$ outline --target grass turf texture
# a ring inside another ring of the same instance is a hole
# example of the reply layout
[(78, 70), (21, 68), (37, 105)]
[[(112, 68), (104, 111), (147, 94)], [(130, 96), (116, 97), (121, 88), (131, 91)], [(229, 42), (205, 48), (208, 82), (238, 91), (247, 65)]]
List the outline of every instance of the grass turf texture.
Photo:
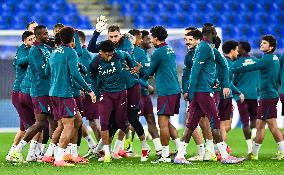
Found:
[[(101, 163), (96, 160), (90, 160), (90, 163), (86, 165), (80, 165), (78, 164), (74, 167), (54, 167), (49, 164), (37, 163), (18, 164), (14, 165), (4, 160), (7, 153), (11, 145), (15, 133), (0, 133), (0, 175), (31, 175), (35, 174), (42, 175), (66, 175), (79, 174), (83, 175), (90, 174), (105, 175), (134, 174), (141, 175), (139, 174), (156, 175), (169, 174), (173, 175), (178, 174), (278, 174), (284, 174), (284, 160), (280, 161), (270, 159), (274, 157), (277, 150), (277, 145), (269, 131), (266, 131), (266, 136), (259, 154), (259, 161), (246, 161), (240, 164), (234, 165), (224, 165), (219, 162), (195, 162), (191, 165), (178, 165), (170, 163), (166, 164), (151, 164), (150, 161), (155, 159), (152, 141), (148, 141), (152, 150), (149, 162), (143, 163), (140, 162), (140, 157), (129, 158), (125, 159), (115, 160), (111, 163)], [(247, 147), (241, 129), (233, 129), (229, 134), (228, 144), (230, 145), (233, 151), (231, 155), (240, 156), (246, 156)], [(192, 139), (188, 147), (188, 157), (196, 154), (196, 147)], [(140, 154), (140, 144), (137, 138), (134, 141), (134, 151)], [(83, 154), (87, 151), (87, 145), (84, 139), (82, 139), (81, 149), (80, 153)], [(28, 145), (27, 145), (23, 154), (25, 157), (27, 153)], [(173, 142), (171, 142), (170, 148), (175, 148)], [(178, 133), (181, 137), (182, 130)]]

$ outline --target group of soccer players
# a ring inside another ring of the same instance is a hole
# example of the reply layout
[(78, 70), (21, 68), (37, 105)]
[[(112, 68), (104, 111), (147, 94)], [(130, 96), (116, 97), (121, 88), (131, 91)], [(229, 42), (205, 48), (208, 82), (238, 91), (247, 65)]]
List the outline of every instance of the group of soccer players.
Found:
[[(30, 162), (34, 161), (51, 163), (55, 166), (74, 166), (74, 163), (88, 163), (88, 159), (97, 157), (99, 161), (110, 162), (114, 159), (133, 156), (132, 143), (136, 132), (141, 144), (141, 162), (148, 161), (150, 150), (139, 116), (145, 116), (158, 159), (151, 163), (172, 162), (179, 164), (188, 164), (192, 161), (219, 161), (225, 164), (241, 163), (245, 158), (237, 158), (230, 155), (231, 149), (226, 143), (228, 133), (230, 129), (233, 108), (232, 99), (236, 100), (248, 149), (247, 159), (257, 160), (259, 151), (264, 137), (266, 123), (278, 145), (276, 159), (280, 160), (284, 158), (284, 146), (283, 135), (277, 126), (277, 105), (279, 98), (284, 103), (283, 69), (284, 56), (279, 58), (273, 54), (278, 44), (272, 35), (266, 35), (261, 38), (260, 50), (265, 54), (259, 59), (249, 55), (250, 49), (250, 43), (244, 41), (238, 42), (233, 40), (225, 41), (222, 46), (223, 55), (218, 51), (221, 42), (213, 24), (205, 23), (200, 31), (195, 27), (189, 27), (185, 29), (184, 41), (188, 49), (185, 57), (181, 88), (178, 80), (175, 51), (165, 42), (168, 36), (167, 31), (163, 26), (156, 26), (149, 31), (133, 29), (126, 34), (121, 34), (119, 26), (113, 24), (107, 28), (107, 20), (103, 15), (97, 18), (96, 29), (87, 47), (85, 33), (59, 23), (54, 26), (54, 40), (50, 39), (46, 27), (33, 22), (27, 25), (27, 29), (22, 36), (23, 43), (18, 49), (13, 63), (16, 73), (12, 95), (12, 102), (20, 117), (20, 128), (6, 157), (6, 161), (17, 162), (24, 162), (21, 152), (30, 141), (30, 145), (26, 161)], [(186, 117), (185, 130), (180, 140), (177, 130), (170, 122), (170, 117), (179, 113), (181, 94), (189, 104)], [(157, 99), (157, 109), (159, 132), (156, 126), (151, 98), (154, 89), (147, 81), (154, 77), (156, 85)], [(187, 145), (192, 135), (197, 147), (198, 155), (187, 159), (185, 158)], [(87, 141), (89, 148), (88, 152), (82, 157), (78, 154), (82, 136)], [(82, 122), (82, 117), (86, 117), (95, 135), (97, 142), (91, 136), (87, 128)], [(108, 40), (97, 42), (100, 33), (107, 29)], [(175, 142), (176, 152), (170, 155), (169, 142), (171, 138)], [(111, 145), (115, 134), (117, 134), (113, 150)], [(151, 53), (152, 44), (156, 49)], [(197, 129), (199, 124), (203, 134)], [(45, 149), (49, 139), (50, 143)]]

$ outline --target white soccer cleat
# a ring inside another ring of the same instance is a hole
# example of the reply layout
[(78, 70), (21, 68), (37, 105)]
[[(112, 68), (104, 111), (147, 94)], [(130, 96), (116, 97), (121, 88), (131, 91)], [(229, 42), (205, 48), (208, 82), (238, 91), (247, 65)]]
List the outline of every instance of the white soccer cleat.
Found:
[(203, 161), (203, 156), (197, 155), (192, 157), (191, 157), (186, 160), (190, 161)]

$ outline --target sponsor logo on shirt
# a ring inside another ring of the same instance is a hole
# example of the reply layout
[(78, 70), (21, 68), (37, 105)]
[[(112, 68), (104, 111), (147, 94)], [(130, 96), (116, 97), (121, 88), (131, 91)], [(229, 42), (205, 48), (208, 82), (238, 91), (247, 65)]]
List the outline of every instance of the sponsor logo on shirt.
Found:
[(273, 59), (274, 61), (279, 59), (278, 58), (276, 55), (275, 55), (273, 55)]
[(167, 48), (167, 54), (175, 54), (174, 50), (171, 48)]
[(244, 63), (242, 63), (243, 66), (247, 66), (250, 65), (255, 64), (255, 60), (254, 62), (253, 59), (246, 59)]
[(105, 75), (109, 75), (115, 73), (116, 72), (116, 68), (113, 66), (110, 68), (103, 69), (99, 64), (98, 70), (99, 74), (103, 76)]

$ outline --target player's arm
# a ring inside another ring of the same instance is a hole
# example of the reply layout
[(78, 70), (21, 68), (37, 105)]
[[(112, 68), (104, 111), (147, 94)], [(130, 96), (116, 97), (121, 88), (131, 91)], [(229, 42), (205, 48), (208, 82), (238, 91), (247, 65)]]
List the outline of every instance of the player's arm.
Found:
[(99, 44), (97, 44), (97, 40), (100, 34), (100, 32), (94, 31), (93, 35), (91, 39), (88, 44), (87, 50), (93, 53), (98, 53), (99, 51)]
[(228, 63), (225, 57), (222, 56), (220, 52), (216, 49), (214, 49), (215, 59), (216, 63), (223, 69), (221, 69), (222, 71), (223, 79), (219, 81), (222, 81), (222, 87), (224, 88), (228, 88), (229, 86), (229, 72)]
[(182, 87), (183, 93), (186, 93), (188, 91), (189, 79), (191, 71), (192, 64), (190, 62), (187, 58), (186, 56), (184, 62), (185, 67), (183, 68), (182, 81)]
[(150, 78), (148, 77), (154, 75), (155, 71), (156, 72), (160, 65), (162, 60), (162, 58), (158, 52), (154, 52), (153, 56), (152, 54), (151, 60), (150, 67), (146, 70), (143, 72), (142, 72), (144, 76), (142, 78), (143, 80), (147, 80)]
[(46, 78), (45, 73), (46, 62), (44, 62), (44, 61), (41, 54), (38, 50), (40, 48), (33, 48), (35, 49), (31, 49), (29, 55), (29, 64), (33, 64), (34, 66), (34, 67), (38, 73), (41, 78)]
[(70, 52), (68, 55), (68, 66), (70, 70), (72, 77), (83, 89), (83, 90), (88, 92), (92, 91), (91, 89), (85, 81), (78, 70), (77, 63), (78, 57), (76, 53), (72, 50), (74, 52)]
[(268, 59), (263, 57), (264, 58), (262, 58), (258, 60), (253, 60), (250, 62), (246, 62), (237, 64), (233, 64), (232, 69), (231, 67), (231, 71), (233, 74), (240, 73), (249, 72), (262, 69), (269, 65), (270, 63), (271, 65), (272, 59)]
[(29, 59), (28, 55), (29, 57), (29, 52), (28, 52), (24, 49), (23, 48), (19, 50), (17, 54), (17, 59), (16, 61), (17, 65), (22, 66), (27, 66), (29, 63)]
[(79, 30), (75, 30), (74, 36), (75, 42), (75, 50), (79, 58), (80, 57), (84, 54), (83, 53), (82, 46), (79, 38), (78, 31)]

